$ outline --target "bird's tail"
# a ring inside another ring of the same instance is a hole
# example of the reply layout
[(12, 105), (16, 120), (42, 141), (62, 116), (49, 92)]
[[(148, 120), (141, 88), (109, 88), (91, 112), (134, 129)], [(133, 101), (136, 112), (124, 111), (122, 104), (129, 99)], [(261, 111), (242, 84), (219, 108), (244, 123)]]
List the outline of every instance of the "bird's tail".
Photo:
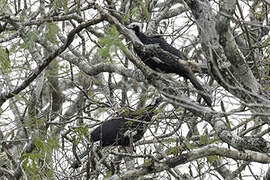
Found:
[(197, 79), (193, 73), (189, 73), (188, 77), (187, 77), (193, 85), (197, 90), (201, 91), (200, 95), (202, 96), (208, 106), (211, 107), (212, 103), (212, 102), (211, 98), (207, 95), (206, 96), (206, 92), (202, 85), (200, 83)]

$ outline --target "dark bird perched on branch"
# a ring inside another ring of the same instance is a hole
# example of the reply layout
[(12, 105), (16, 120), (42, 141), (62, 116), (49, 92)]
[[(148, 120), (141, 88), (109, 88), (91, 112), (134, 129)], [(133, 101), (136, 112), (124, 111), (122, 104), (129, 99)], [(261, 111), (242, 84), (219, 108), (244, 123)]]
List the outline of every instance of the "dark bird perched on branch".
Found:
[[(131, 23), (128, 27), (128, 28), (133, 30), (134, 31), (136, 35), (144, 45), (158, 44), (161, 49), (164, 52), (158, 52), (151, 54), (145, 53), (141, 48), (135, 47), (134, 48), (135, 51), (142, 61), (148, 66), (152, 69), (159, 72), (168, 73), (175, 73), (181, 76), (190, 80), (190, 81), (197, 90), (204, 92), (206, 92), (202, 85), (200, 83), (196, 78), (194, 74), (191, 70), (191, 69), (180, 64), (177, 59), (185, 60), (189, 59), (181, 52), (172, 46), (167, 43), (161, 36), (148, 36), (141, 32), (139, 23)], [(212, 102), (211, 98), (207, 95), (201, 94), (208, 106), (211, 106)]]
[[(154, 111), (158, 106), (162, 100), (161, 96), (147, 106), (142, 110), (135, 111), (131, 111), (127, 113), (123, 113), (118, 116), (111, 119), (107, 121), (105, 121), (99, 126), (91, 133), (91, 141), (93, 142), (100, 141), (100, 147), (113, 146), (129, 146), (141, 139), (146, 131), (147, 127), (147, 122), (150, 122), (154, 114)], [(80, 166), (80, 162), (75, 161), (71, 164), (71, 168), (75, 169)], [(87, 149), (86, 151), (82, 153), (79, 157), (81, 159), (89, 153)]]

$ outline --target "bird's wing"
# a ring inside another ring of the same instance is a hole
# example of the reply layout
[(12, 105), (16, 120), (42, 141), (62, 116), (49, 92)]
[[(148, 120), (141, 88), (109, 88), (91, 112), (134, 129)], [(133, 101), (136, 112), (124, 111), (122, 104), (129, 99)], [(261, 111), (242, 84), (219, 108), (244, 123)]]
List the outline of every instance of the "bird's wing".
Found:
[(189, 59), (183, 54), (185, 53), (183, 53), (171, 45), (167, 43), (167, 42), (163, 37), (157, 36), (153, 36), (152, 39), (154, 40), (151, 40), (155, 43), (158, 43), (160, 47), (164, 50), (169, 52), (174, 55), (184, 60), (185, 60)]
[(105, 121), (93, 131), (92, 130), (91, 137), (92, 141), (98, 141), (101, 139), (101, 135), (104, 138), (110, 137), (114, 139), (117, 134), (117, 130), (118, 131), (123, 121), (123, 119), (119, 117), (115, 117), (107, 121)]

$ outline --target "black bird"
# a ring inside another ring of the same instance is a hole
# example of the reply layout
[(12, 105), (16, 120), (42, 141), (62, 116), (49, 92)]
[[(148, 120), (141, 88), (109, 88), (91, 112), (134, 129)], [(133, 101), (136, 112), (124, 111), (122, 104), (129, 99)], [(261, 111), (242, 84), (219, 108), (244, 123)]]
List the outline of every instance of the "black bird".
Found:
[[(144, 108), (143, 111), (140, 110), (121, 113), (120, 115), (109, 120), (104, 122), (94, 130), (91, 134), (91, 141), (93, 142), (100, 141), (100, 147), (113, 146), (129, 146), (141, 139), (146, 131), (147, 123), (144, 122), (150, 122), (154, 114), (154, 110), (158, 107), (162, 99), (162, 97), (158, 98), (149, 105)], [(71, 165), (71, 168), (75, 169), (78, 168), (80, 163), (78, 161), (74, 161)], [(79, 156), (80, 159), (87, 155), (90, 152), (87, 150), (80, 155)]]
[[(202, 85), (200, 83), (196, 78), (193, 72), (188, 68), (181, 66), (178, 62), (177, 64), (177, 59), (172, 56), (168, 56), (168, 54), (162, 53), (164, 54), (158, 53), (154, 55), (156, 56), (150, 56), (144, 52), (139, 48), (134, 47), (134, 49), (137, 54), (143, 62), (153, 70), (165, 73), (175, 73), (181, 76), (190, 80), (190, 81), (197, 90), (204, 92), (206, 92)], [(167, 43), (161, 36), (148, 36), (141, 32), (140, 27), (138, 23), (131, 23), (128, 27), (128, 28), (133, 30), (134, 31), (136, 35), (144, 45), (157, 44), (159, 45), (162, 50), (168, 52), (173, 55), (183, 60), (188, 60), (188, 59), (183, 53)], [(212, 102), (211, 98), (210, 97), (206, 95), (202, 95), (208, 106), (211, 106)]]

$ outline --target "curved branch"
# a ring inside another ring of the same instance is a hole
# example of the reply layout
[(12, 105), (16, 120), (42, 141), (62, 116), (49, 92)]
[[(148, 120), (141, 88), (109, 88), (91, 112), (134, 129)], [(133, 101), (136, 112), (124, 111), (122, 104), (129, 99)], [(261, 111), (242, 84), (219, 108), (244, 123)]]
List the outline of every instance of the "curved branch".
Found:
[(72, 43), (74, 38), (76, 34), (82, 30), (87, 27), (98, 23), (102, 21), (103, 19), (102, 17), (98, 17), (95, 19), (93, 19), (81, 24), (77, 27), (75, 28), (68, 34), (66, 42), (56, 50), (50, 54), (43, 60), (42, 64), (35, 69), (33, 71), (28, 77), (26, 80), (21, 83), (18, 87), (11, 91), (7, 93), (4, 93), (0, 94), (0, 108), (4, 102), (8, 99), (11, 98), (19, 93), (26, 88), (29, 84), (33, 82), (37, 77), (50, 63), (53, 59), (59, 55), (64, 51), (65, 51), (68, 46)]

